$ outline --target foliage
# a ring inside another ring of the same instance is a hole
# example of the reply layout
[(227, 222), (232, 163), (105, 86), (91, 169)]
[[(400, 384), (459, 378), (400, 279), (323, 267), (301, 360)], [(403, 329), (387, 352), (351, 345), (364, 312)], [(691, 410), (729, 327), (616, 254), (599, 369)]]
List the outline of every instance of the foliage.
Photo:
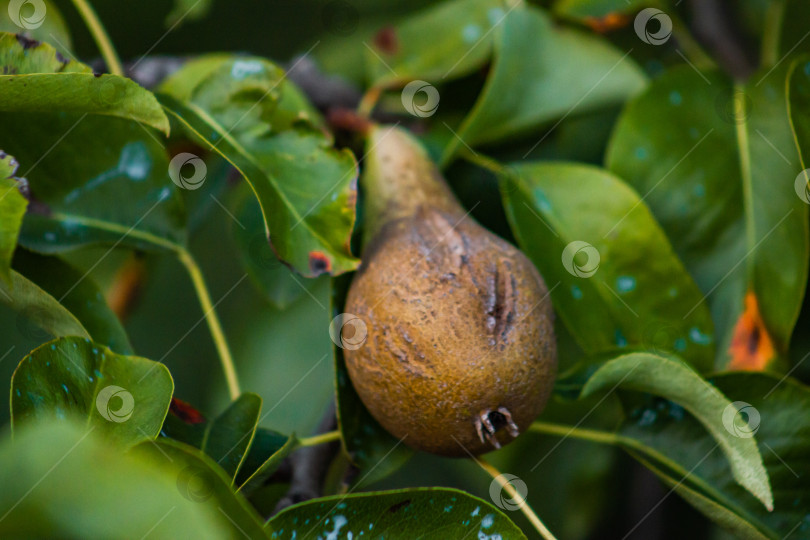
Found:
[[(674, 492), (710, 521), (740, 538), (773, 539), (810, 536), (810, 397), (805, 303), (810, 240), (810, 47), (799, 24), (810, 11), (798, 0), (742, 3), (728, 47), (760, 53), (745, 66), (704, 50), (685, 21), (696, 15), (677, 3), (606, 0), (449, 0), (422, 2), (333, 0), (297, 14), (262, 6), (227, 43), (198, 30), (229, 24), (224, 2), (179, 0), (158, 10), (155, 39), (135, 55), (144, 38), (101, 1), (97, 7), (119, 49), (134, 60), (120, 73), (111, 40), (85, 0), (73, 0), (82, 17), (52, 1), (8, 3), (10, 19), (0, 22), (0, 320), (8, 330), (0, 340), (0, 365), (10, 389), (9, 424), (0, 447), (0, 537), (251, 537), (526, 538), (532, 527), (548, 538), (546, 527), (565, 539), (628, 536), (644, 523), (614, 517), (639, 513), (619, 478), (646, 469), (666, 486), (654, 510)], [(519, 246), (543, 275), (556, 313), (560, 371), (551, 404), (521, 439), (492, 456), (509, 481), (489, 461), (441, 459), (416, 453), (379, 426), (355, 392), (329, 323), (342, 312), (364, 226), (357, 181), (364, 157), (363, 132), (371, 120), (402, 124), (421, 138), (474, 218)], [(313, 495), (275, 507), (301, 480), (301, 464), (324, 445), (334, 447)], [(308, 436), (324, 407), (338, 421), (334, 431)], [(170, 66), (155, 79), (144, 66)], [(183, 51), (182, 62), (156, 54)], [(102, 73), (95, 46), (112, 73)], [(618, 450), (634, 462), (629, 474)], [(616, 530), (599, 537), (600, 522)], [(305, 55), (281, 64), (295, 49)]]

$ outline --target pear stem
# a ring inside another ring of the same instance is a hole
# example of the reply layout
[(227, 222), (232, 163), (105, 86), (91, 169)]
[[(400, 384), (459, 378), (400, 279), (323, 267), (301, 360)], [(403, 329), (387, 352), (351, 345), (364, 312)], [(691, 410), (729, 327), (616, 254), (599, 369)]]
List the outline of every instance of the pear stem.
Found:
[(510, 497), (513, 501), (517, 502), (521, 511), (545, 540), (557, 540), (555, 536), (551, 533), (536, 514), (526, 502), (525, 497), (517, 492), (515, 488), (497, 468), (482, 458), (474, 456), (473, 460), (493, 478)]

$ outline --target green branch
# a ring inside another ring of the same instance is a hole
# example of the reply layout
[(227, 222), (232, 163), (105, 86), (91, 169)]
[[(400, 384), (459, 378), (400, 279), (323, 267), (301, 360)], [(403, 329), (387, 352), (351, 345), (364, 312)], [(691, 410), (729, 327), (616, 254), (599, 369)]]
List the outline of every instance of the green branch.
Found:
[(187, 270), (201, 305), (203, 313), (213, 340), (217, 349), (224, 372), (230, 396), (233, 401), (240, 396), (241, 392), (232, 356), (229, 348), (220, 322), (216, 312), (199, 266), (189, 251), (181, 246), (176, 246), (175, 250), (180, 261)]
[(100, 51), (110, 72), (115, 75), (124, 76), (124, 72), (121, 63), (109, 37), (104, 27), (90, 4), (85, 0), (72, 0), (74, 5), (81, 15)]

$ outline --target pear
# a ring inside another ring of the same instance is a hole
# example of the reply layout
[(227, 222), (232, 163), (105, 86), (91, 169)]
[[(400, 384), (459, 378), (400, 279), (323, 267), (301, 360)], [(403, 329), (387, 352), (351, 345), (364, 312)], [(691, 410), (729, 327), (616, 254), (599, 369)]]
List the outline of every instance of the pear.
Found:
[(364, 321), (366, 336), (351, 335), (351, 342), (363, 345), (347, 347), (343, 354), (353, 386), (372, 415), (390, 433), (415, 449), (447, 456), (476, 455), (504, 445), (522, 433), (542, 411), (550, 395), (556, 373), (556, 349), (552, 306), (546, 286), (534, 265), (516, 248), (483, 228), (464, 210), (419, 142), (401, 128), (373, 126), (368, 131), (366, 164), (361, 180), (365, 195), (366, 236), (361, 265), (353, 279), (344, 311)]

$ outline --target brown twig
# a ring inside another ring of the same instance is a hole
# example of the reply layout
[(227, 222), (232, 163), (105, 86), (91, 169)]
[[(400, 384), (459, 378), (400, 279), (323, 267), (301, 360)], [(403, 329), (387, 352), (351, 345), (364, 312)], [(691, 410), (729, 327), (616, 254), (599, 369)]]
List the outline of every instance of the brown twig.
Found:
[[(340, 449), (340, 443), (336, 441), (320, 445), (301, 448), (293, 453), (289, 458), (291, 469), (290, 487), (286, 494), (277, 504), (273, 511), (273, 515), (288, 507), (298, 503), (313, 499), (321, 496), (323, 483), (330, 465)], [(315, 433), (320, 434), (330, 432), (337, 428), (336, 408), (333, 400), (326, 411)]]

